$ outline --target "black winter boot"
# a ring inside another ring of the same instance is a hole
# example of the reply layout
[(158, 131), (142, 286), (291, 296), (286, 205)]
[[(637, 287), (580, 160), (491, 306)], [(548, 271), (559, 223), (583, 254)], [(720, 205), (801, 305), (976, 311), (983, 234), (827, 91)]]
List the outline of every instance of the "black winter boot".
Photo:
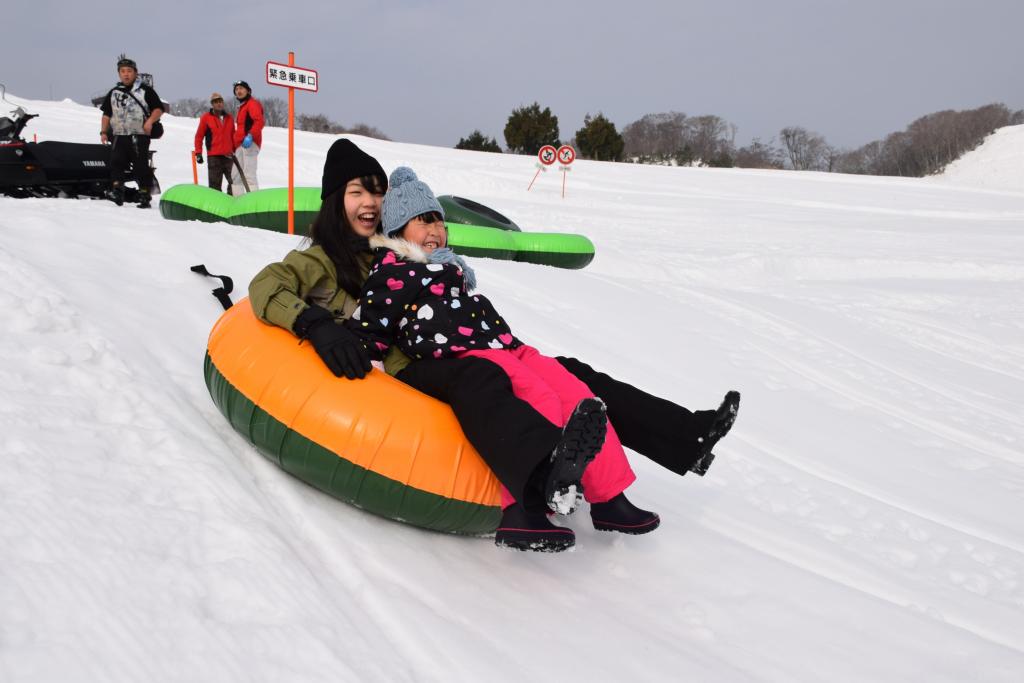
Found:
[(604, 445), (607, 429), (606, 407), (601, 399), (592, 397), (581, 400), (571, 415), (563, 429), (562, 437), (552, 453), (550, 461), (545, 473), (544, 499), (551, 510), (561, 514), (572, 514), (582, 497), (583, 489), (580, 481), (585, 469)]
[(107, 191), (106, 196), (118, 206), (122, 206), (124, 202), (124, 188), (119, 184), (114, 184), (111, 189)]
[(716, 411), (713, 421), (706, 435), (699, 439), (702, 455), (689, 469), (700, 476), (704, 476), (716, 456), (712, 450), (719, 440), (727, 434), (736, 420), (740, 399), (740, 393), (734, 390), (727, 393), (721, 405)]
[(621, 533), (637, 535), (649, 533), (660, 526), (660, 516), (656, 513), (639, 509), (626, 498), (623, 492), (612, 499), (604, 503), (591, 504), (590, 512), (595, 529), (605, 531), (616, 531)]
[(561, 552), (567, 550), (575, 545), (575, 533), (570, 529), (553, 525), (549, 520), (547, 512), (528, 512), (520, 503), (515, 503), (504, 510), (495, 537), (495, 545), (523, 551), (548, 552)]
[(138, 209), (146, 209), (151, 208), (151, 196), (149, 192), (145, 191), (140, 191), (139, 196)]

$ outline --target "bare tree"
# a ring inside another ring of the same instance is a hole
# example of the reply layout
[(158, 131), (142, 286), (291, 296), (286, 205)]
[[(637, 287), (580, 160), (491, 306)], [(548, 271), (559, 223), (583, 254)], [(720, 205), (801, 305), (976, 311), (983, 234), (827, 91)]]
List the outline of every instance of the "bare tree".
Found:
[(363, 123), (357, 123), (352, 127), (342, 132), (388, 141), (391, 140), (388, 136), (379, 129), (373, 126)]
[(823, 170), (826, 166), (825, 158), (828, 146), (823, 136), (801, 127), (788, 127), (780, 130), (780, 138), (784, 152), (793, 170)]
[(826, 145), (823, 154), (824, 170), (831, 172), (837, 172), (837, 168), (846, 152), (846, 150), (830, 145)]
[[(692, 151), (692, 155), (695, 161), (707, 165), (731, 165), (731, 158), (734, 153), (734, 141), (737, 128), (720, 117), (713, 115), (704, 115), (687, 119), (685, 135), (686, 144)], [(729, 157), (730, 163), (726, 164), (721, 163), (724, 157)]]
[(868, 145), (857, 149), (844, 151), (840, 153), (833, 163), (833, 172), (852, 174), (868, 174)]
[[(856, 165), (856, 172), (883, 175), (913, 176), (918, 177), (940, 172), (949, 163), (974, 148), (999, 127), (1011, 125), (1017, 115), (1000, 102), (965, 111), (946, 110), (926, 115), (912, 122), (905, 130), (890, 134), (883, 140), (870, 143), (843, 158), (839, 164), (844, 170)], [(859, 161), (851, 163), (855, 157)]]
[(649, 114), (623, 128), (622, 133), (624, 144), (623, 156), (627, 159), (633, 159), (643, 162), (664, 162), (675, 158), (686, 145), (684, 137), (687, 116), (680, 112), (666, 112), (668, 113)]
[(210, 107), (209, 101), (202, 98), (182, 98), (171, 103), (171, 108), (169, 113), (176, 116), (192, 117), (194, 118), (199, 116), (206, 112)]
[(784, 163), (782, 151), (773, 144), (774, 140), (764, 143), (758, 138), (754, 138), (749, 145), (736, 151), (735, 158), (735, 166), (740, 168), (763, 169), (783, 169)]
[(283, 127), (287, 126), (288, 120), (288, 105), (286, 100), (278, 97), (271, 97), (259, 100), (263, 108), (265, 125), (272, 127)]
[(322, 114), (300, 114), (296, 116), (296, 129), (310, 132), (329, 133), (338, 133), (343, 132), (343, 127), (335, 123)]

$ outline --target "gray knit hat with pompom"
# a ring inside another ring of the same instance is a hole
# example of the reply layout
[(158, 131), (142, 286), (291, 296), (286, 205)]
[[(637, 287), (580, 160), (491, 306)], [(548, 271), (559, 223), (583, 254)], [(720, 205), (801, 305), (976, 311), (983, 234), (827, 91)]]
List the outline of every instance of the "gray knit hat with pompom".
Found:
[(419, 180), (411, 168), (403, 166), (395, 169), (390, 176), (388, 189), (383, 199), (382, 216), (382, 225), (385, 235), (392, 236), (403, 228), (411, 219), (428, 212), (438, 212), (444, 219), (444, 210), (427, 184)]

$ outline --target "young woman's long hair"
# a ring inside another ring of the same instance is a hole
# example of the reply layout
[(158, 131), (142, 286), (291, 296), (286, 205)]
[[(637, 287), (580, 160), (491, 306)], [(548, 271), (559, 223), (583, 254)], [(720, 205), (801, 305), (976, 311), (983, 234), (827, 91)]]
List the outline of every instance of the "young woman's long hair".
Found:
[[(321, 246), (336, 267), (338, 285), (353, 297), (357, 297), (363, 284), (362, 272), (359, 256), (370, 251), (368, 240), (355, 232), (349, 222), (344, 207), (345, 190), (343, 186), (323, 200), (320, 210), (310, 227), (309, 240), (311, 244)], [(386, 178), (375, 175), (358, 178), (364, 187), (372, 192), (384, 193), (387, 186)]]

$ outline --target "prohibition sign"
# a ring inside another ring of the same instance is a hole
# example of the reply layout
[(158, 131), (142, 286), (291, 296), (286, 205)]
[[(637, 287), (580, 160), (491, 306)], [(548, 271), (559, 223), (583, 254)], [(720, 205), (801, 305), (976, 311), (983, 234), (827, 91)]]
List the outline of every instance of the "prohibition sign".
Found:
[(562, 145), (557, 151), (557, 158), (565, 166), (572, 164), (576, 157), (576, 152), (570, 145)]
[[(553, 165), (558, 157), (558, 154), (555, 147), (551, 145), (546, 145), (541, 147), (538, 153), (539, 161), (546, 166)], [(575, 157), (575, 153), (573, 153), (573, 157)]]

